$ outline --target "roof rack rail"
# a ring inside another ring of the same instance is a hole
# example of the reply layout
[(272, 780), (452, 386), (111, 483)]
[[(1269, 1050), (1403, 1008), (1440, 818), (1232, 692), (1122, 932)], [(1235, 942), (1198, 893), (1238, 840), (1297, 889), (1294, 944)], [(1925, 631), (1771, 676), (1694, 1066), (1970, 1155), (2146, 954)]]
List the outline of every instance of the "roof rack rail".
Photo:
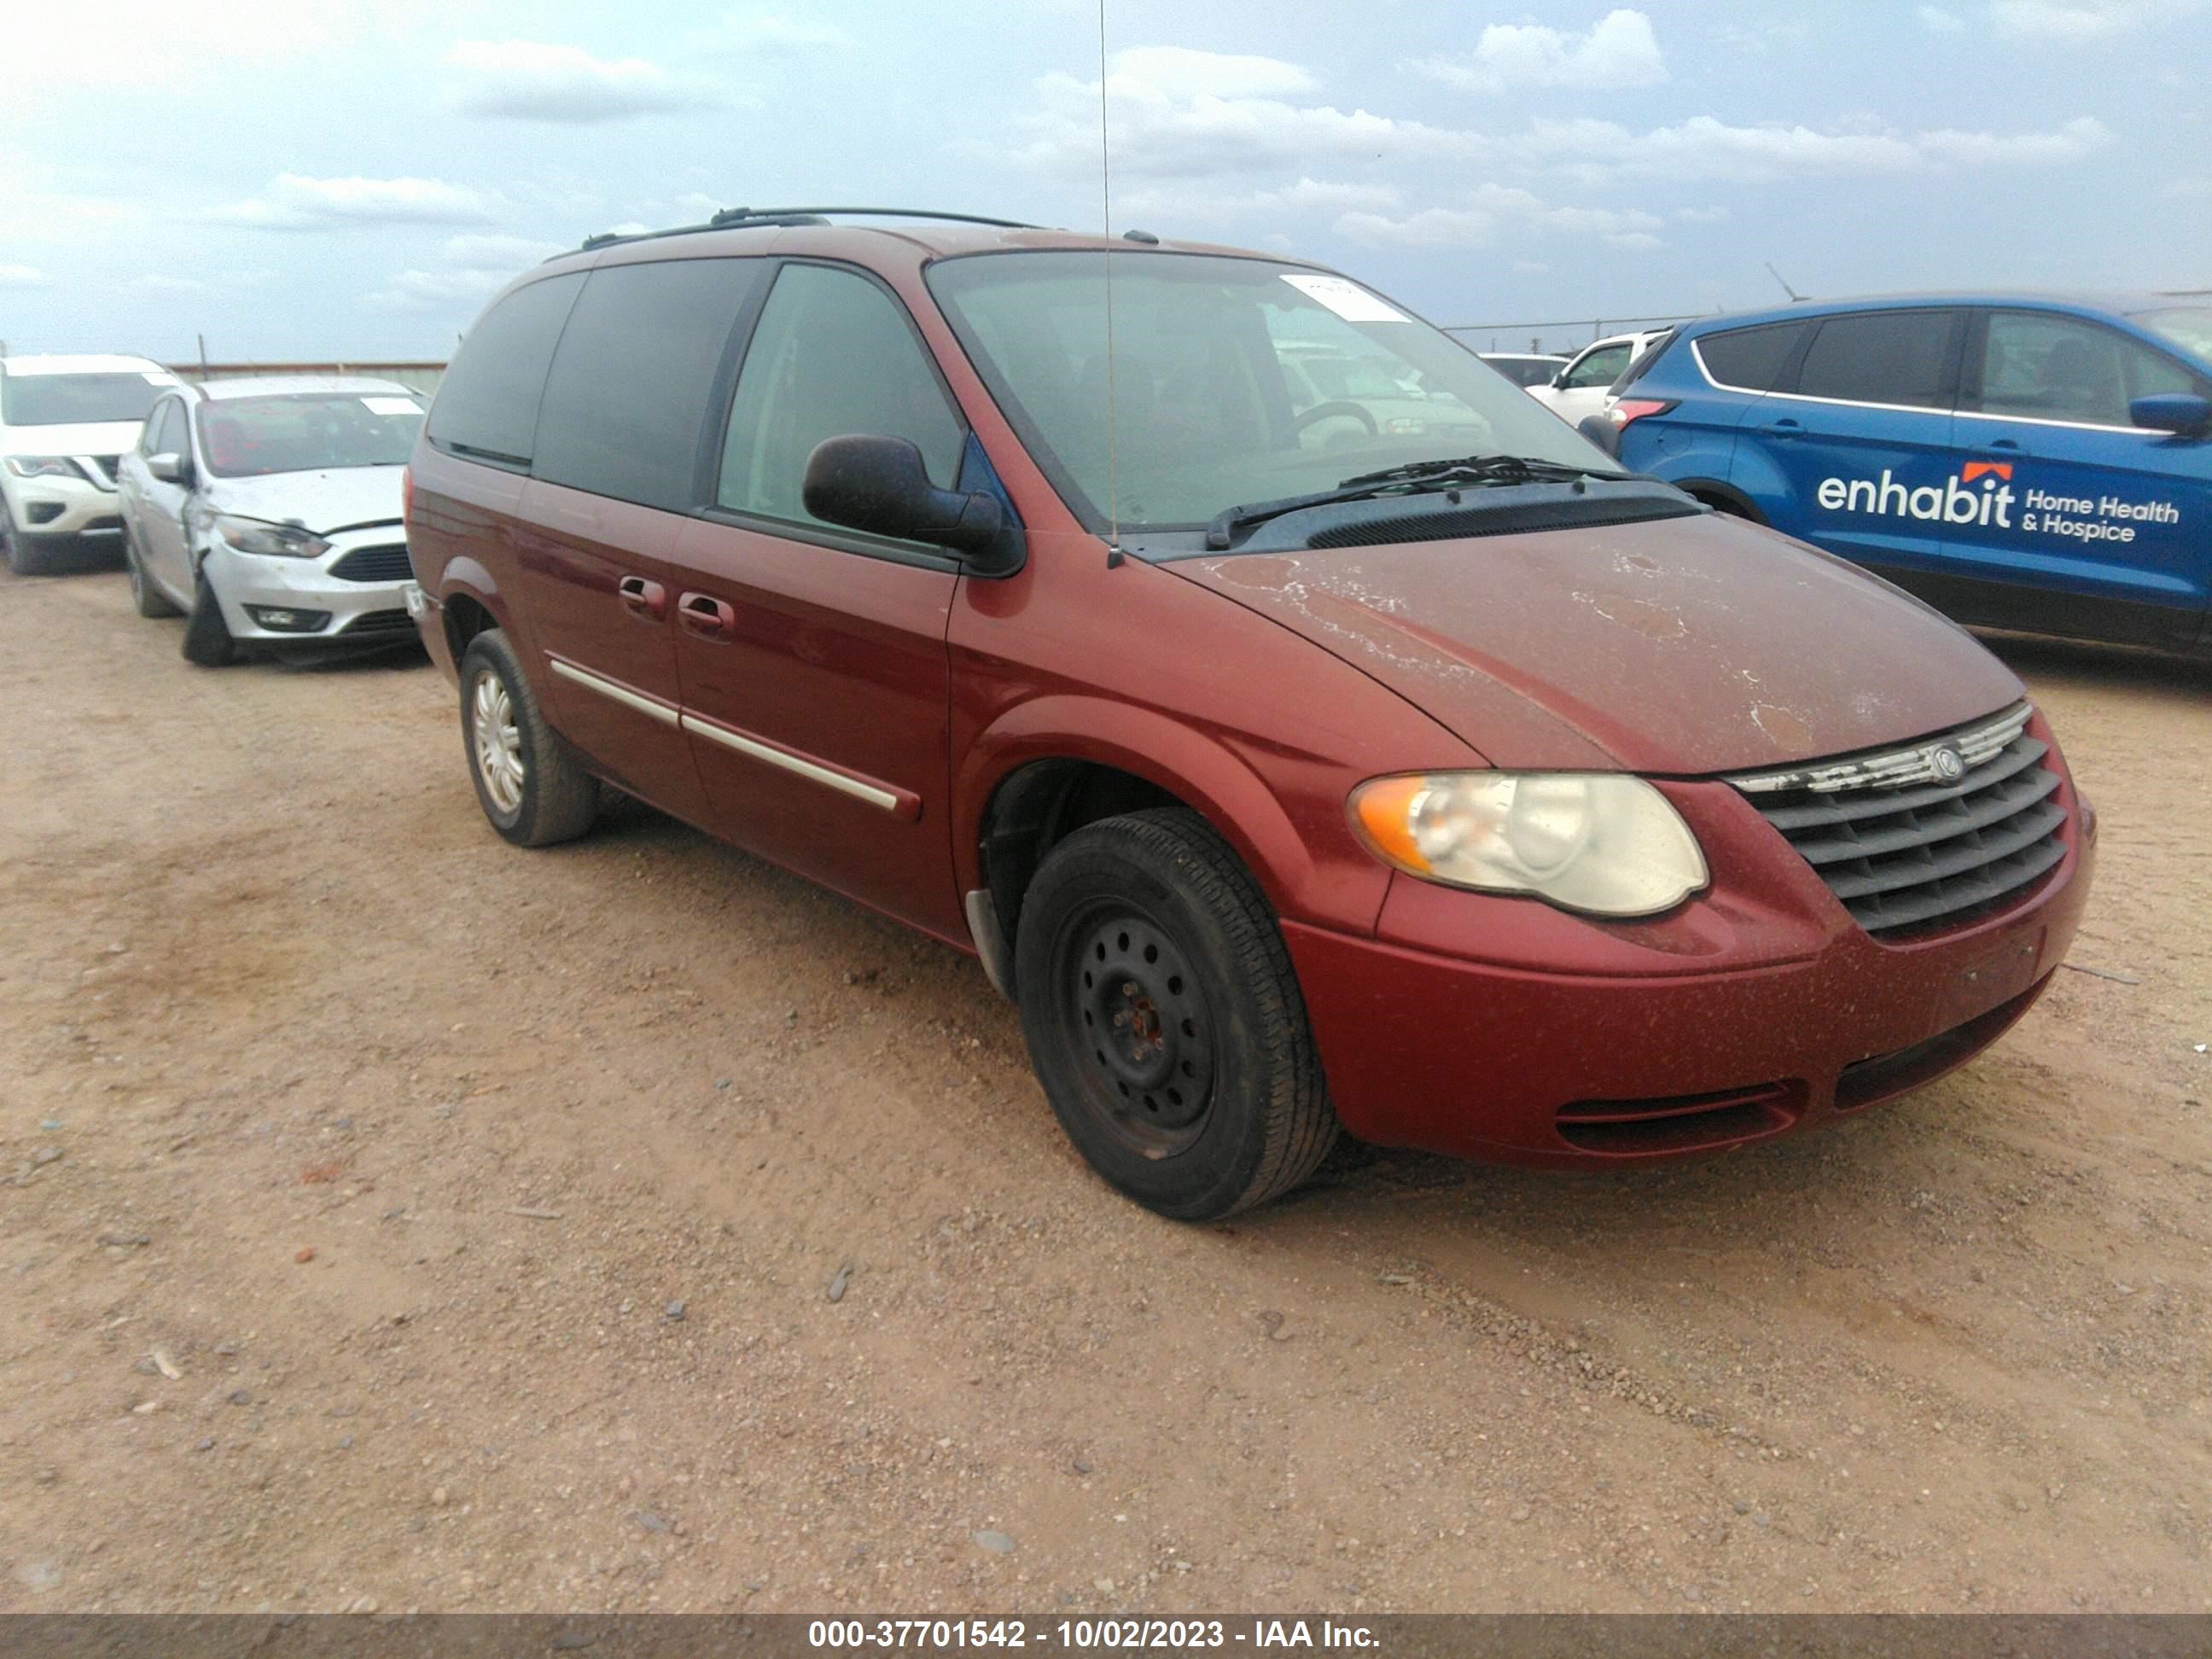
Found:
[(828, 223), (829, 216), (885, 217), (959, 222), (1012, 229), (1036, 229), (1034, 224), (996, 217), (953, 212), (878, 207), (796, 207), (759, 209), (741, 207), (718, 210), (707, 222), (654, 231), (629, 233), (606, 232), (585, 238), (578, 251), (592, 251), (617, 244), (721, 229), (820, 225)]

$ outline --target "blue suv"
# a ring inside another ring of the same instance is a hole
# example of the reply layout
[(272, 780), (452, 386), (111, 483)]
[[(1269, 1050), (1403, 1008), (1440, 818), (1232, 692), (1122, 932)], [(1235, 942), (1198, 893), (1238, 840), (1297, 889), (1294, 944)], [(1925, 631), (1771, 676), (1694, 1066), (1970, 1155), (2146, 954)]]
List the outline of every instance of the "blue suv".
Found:
[(1647, 352), (1617, 382), (1599, 434), (1630, 468), (1672, 482), (1716, 508), (1750, 518), (1875, 570), (1965, 623), (2212, 653), (2212, 304), (2147, 295), (2096, 300), (1952, 295), (1825, 302), (1687, 323)]

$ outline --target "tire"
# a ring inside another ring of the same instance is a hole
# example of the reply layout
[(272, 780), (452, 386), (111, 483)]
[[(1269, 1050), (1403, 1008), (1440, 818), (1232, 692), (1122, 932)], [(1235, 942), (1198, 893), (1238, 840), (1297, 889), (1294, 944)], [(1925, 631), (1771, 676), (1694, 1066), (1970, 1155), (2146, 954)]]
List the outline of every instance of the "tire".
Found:
[(126, 520), (124, 534), (124, 556), (131, 597), (137, 615), (149, 619), (171, 617), (179, 614), (176, 606), (156, 587), (146, 573), (137, 547), (136, 533)]
[(196, 575), (193, 601), (180, 643), (180, 653), (187, 661), (202, 667), (217, 668), (231, 665), (239, 659), (239, 648), (224, 620), (217, 598), (204, 570)]
[(1045, 858), (1022, 902), (1014, 965), (1018, 1000), (1033, 1064), (1060, 1123), (1077, 1148), (1106, 1181), (1140, 1204), (1175, 1220), (1210, 1221), (1274, 1199), (1310, 1176), (1330, 1149), (1338, 1128), (1287, 951), (1259, 886), (1230, 848), (1194, 813), (1159, 808), (1103, 820), (1070, 835)]
[(32, 546), (27, 536), (16, 527), (4, 499), (0, 499), (0, 542), (4, 542), (8, 570), (15, 575), (26, 576), (46, 574), (48, 568), (46, 556)]
[(491, 629), (474, 637), (460, 663), (460, 722), (471, 775), (484, 815), (501, 836), (520, 846), (542, 847), (574, 839), (589, 829), (597, 817), (600, 797), (598, 780), (582, 768), (565, 742), (550, 729), (502, 631)]

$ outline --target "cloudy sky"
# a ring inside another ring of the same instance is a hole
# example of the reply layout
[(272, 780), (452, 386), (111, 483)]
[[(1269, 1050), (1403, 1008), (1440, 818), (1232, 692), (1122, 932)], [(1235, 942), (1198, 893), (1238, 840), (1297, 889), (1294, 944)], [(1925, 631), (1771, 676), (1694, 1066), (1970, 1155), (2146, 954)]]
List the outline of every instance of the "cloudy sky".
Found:
[[(1553, 0), (1506, 6), (1436, 0), (1106, 0), (1105, 77), (1115, 227), (1298, 251), (1357, 274), (1441, 323), (1502, 323), (1709, 310), (1777, 300), (1770, 259), (1801, 292), (1829, 295), (1919, 286), (2212, 286), (2212, 0), (1647, 0), (1632, 9)], [(15, 44), (0, 119), (0, 337), (17, 349), (127, 349), (178, 358), (204, 333), (215, 358), (442, 356), (489, 294), (521, 267), (597, 230), (694, 222), (719, 205), (866, 202), (956, 209), (1088, 228), (1101, 223), (1097, 0), (1031, 0), (1025, 5), (837, 0), (722, 9), (719, 0), (504, 3), (464, 0), (106, 0), (46, 9)]]

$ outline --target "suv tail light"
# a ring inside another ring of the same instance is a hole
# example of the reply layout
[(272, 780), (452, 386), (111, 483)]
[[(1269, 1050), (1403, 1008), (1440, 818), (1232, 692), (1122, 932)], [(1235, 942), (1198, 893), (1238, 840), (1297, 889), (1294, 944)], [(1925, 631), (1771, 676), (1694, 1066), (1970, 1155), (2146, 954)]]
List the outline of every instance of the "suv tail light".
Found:
[(1670, 411), (1678, 405), (1679, 400), (1631, 398), (1624, 398), (1615, 401), (1605, 410), (1605, 417), (1613, 426), (1616, 433), (1638, 419)]

